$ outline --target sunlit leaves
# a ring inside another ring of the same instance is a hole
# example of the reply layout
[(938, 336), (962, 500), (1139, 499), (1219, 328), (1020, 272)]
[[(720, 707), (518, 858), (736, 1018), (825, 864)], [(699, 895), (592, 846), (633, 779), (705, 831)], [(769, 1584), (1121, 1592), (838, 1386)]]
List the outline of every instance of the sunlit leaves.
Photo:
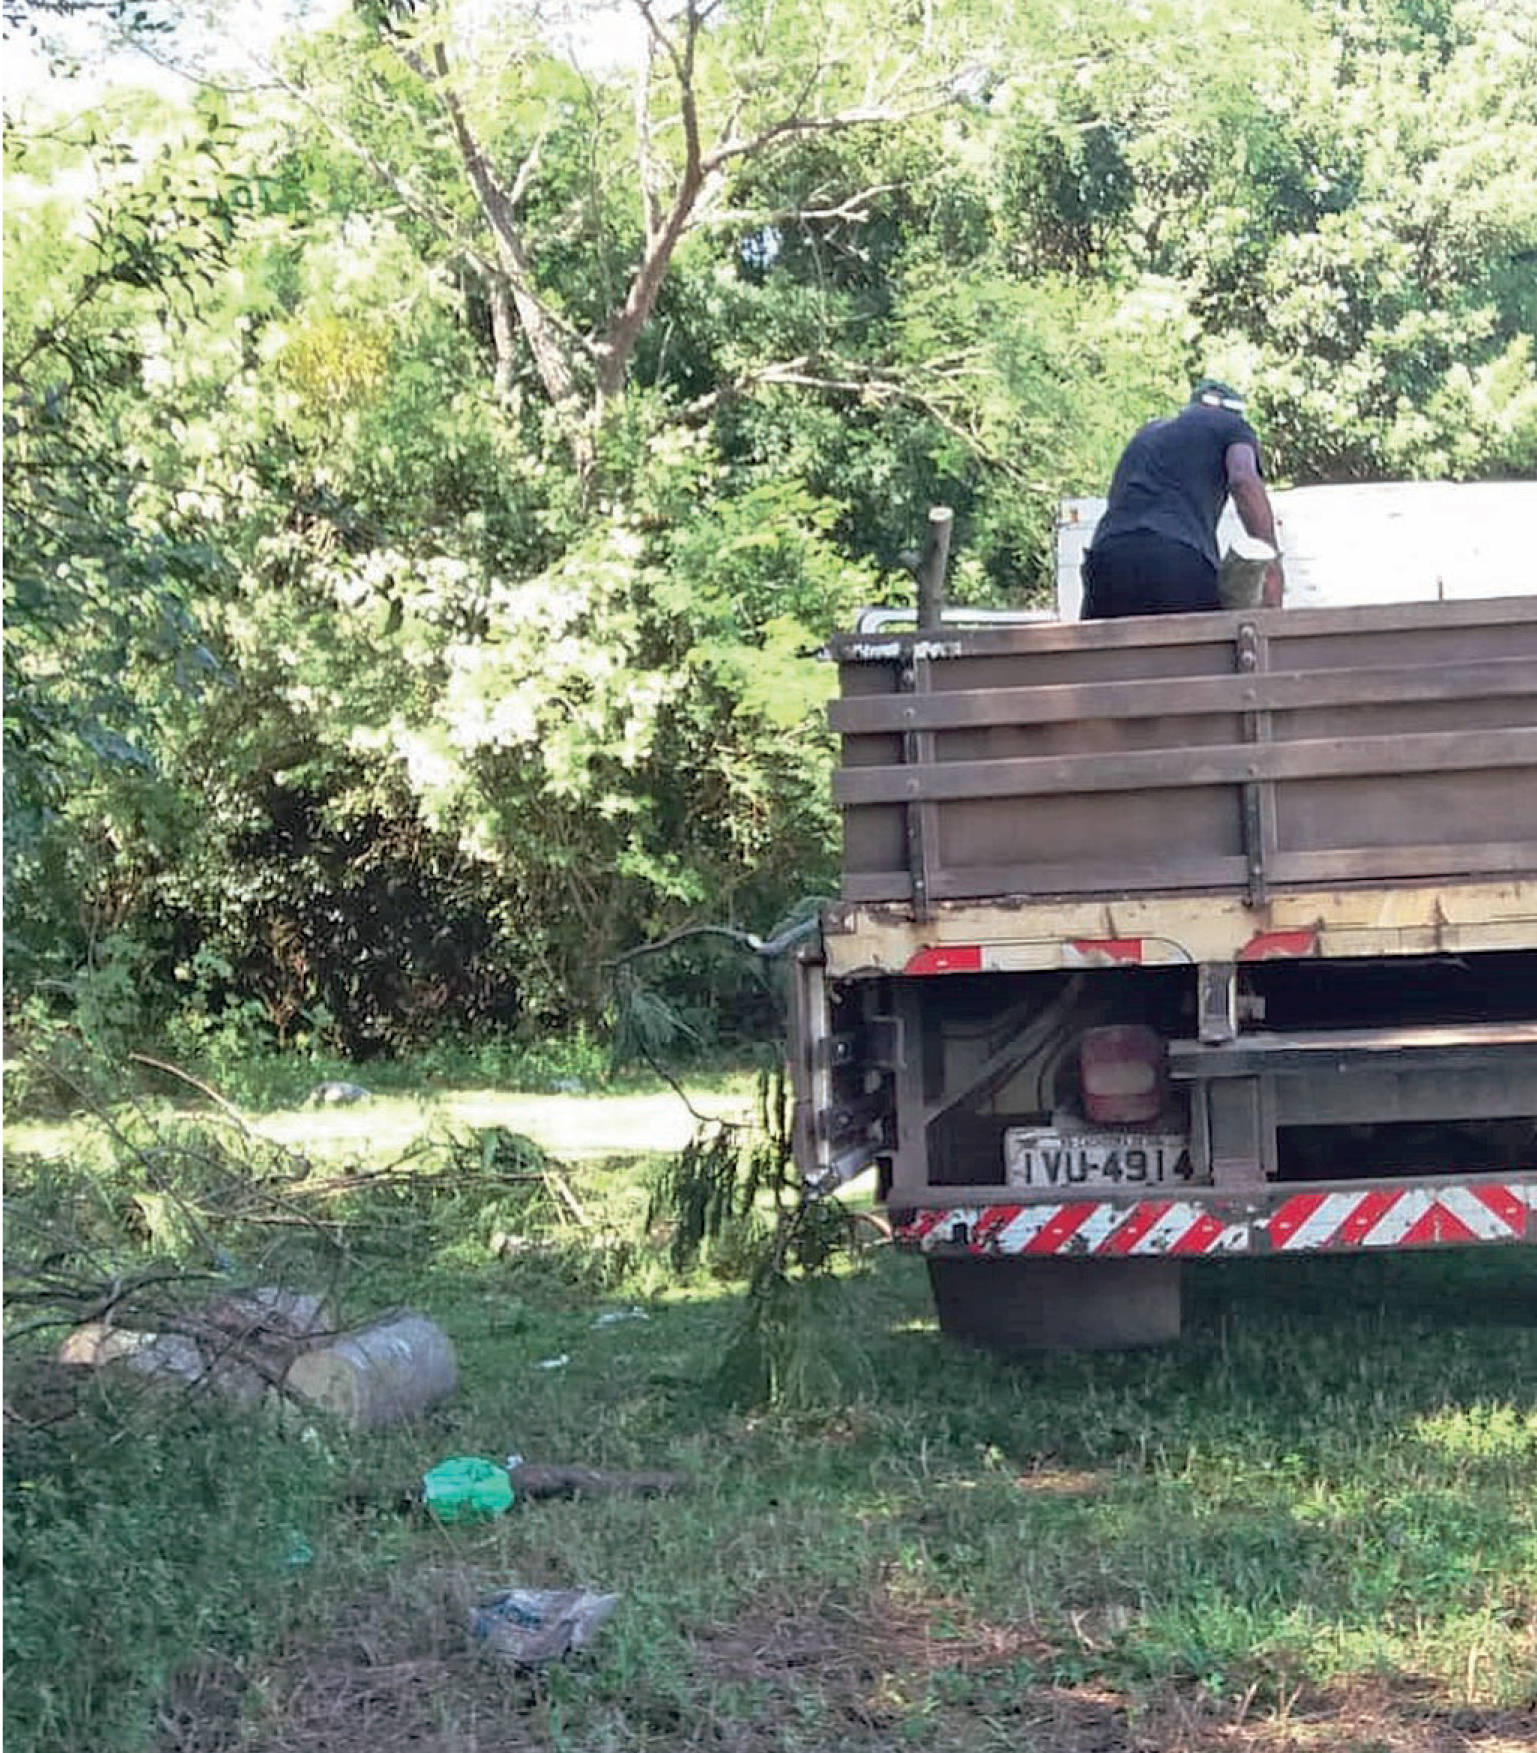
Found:
[(368, 399), (382, 388), (390, 354), (389, 338), (378, 325), (330, 315), (303, 328), (284, 344), (277, 363), (278, 378), (294, 387), (321, 418)]

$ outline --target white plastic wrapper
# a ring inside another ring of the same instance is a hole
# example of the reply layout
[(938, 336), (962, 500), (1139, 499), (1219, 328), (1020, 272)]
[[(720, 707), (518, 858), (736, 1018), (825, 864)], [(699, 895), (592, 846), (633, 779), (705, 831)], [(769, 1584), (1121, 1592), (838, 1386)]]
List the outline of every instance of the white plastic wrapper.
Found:
[(489, 1654), (524, 1666), (538, 1665), (584, 1648), (619, 1603), (618, 1594), (599, 1594), (581, 1590), (548, 1590), (508, 1588), (488, 1596), (469, 1611), (470, 1636)]

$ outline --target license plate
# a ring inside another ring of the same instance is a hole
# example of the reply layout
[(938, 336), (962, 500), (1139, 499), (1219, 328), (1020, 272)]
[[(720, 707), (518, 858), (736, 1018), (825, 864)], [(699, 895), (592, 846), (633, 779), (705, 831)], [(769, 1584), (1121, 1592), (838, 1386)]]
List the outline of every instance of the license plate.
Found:
[(1004, 1160), (1007, 1185), (1020, 1188), (1069, 1190), (1079, 1188), (1131, 1190), (1174, 1182), (1187, 1182), (1193, 1177), (1186, 1137), (1172, 1134), (1067, 1133), (1040, 1128), (1009, 1128), (1004, 1135)]

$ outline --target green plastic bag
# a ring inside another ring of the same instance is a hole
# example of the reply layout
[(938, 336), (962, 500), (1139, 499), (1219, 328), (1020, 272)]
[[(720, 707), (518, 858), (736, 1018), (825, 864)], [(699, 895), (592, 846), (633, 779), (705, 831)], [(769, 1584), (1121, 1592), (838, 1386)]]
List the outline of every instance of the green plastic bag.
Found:
[(478, 1457), (455, 1457), (443, 1461), (426, 1472), (423, 1478), (425, 1504), (432, 1515), (444, 1525), (489, 1521), (504, 1513), (512, 1505), (514, 1493), (506, 1468)]

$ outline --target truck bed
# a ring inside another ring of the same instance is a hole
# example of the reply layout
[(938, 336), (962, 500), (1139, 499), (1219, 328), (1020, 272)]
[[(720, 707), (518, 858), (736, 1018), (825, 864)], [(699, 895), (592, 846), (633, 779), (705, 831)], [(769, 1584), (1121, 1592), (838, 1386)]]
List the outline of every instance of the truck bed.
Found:
[(835, 639), (842, 686), (830, 712), (843, 749), (833, 791), (844, 817), (844, 921), (898, 934), (904, 958), (926, 943), (978, 942), (983, 921), (995, 937), (1183, 943), (1225, 917), (1224, 946), (1187, 948), (1177, 959), (1214, 960), (1269, 931), (1405, 927), (1405, 953), (1418, 953), (1442, 926), (1492, 932), (1491, 949), (1537, 946), (1537, 597), (1252, 611)]

